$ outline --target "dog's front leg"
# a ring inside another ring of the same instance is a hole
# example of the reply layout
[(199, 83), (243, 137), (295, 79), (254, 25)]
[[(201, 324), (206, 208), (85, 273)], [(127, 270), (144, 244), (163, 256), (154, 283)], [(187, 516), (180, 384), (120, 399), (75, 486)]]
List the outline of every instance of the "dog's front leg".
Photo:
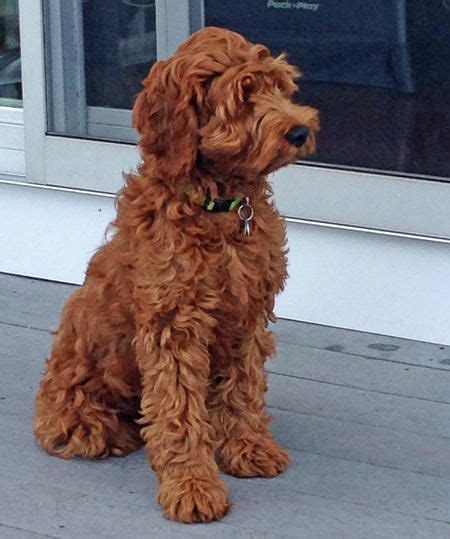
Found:
[(217, 465), (214, 459), (216, 446), (214, 430), (210, 423), (205, 402), (210, 370), (210, 362), (207, 344), (211, 334), (211, 317), (193, 306), (185, 305), (176, 308), (165, 316), (158, 315), (159, 322), (140, 328), (137, 339), (137, 355), (142, 377), (141, 423), (145, 426), (141, 432), (147, 448), (150, 461), (159, 478), (160, 484), (158, 499), (168, 518), (185, 522), (205, 522), (222, 518), (230, 507), (225, 483), (219, 479)]
[[(256, 327), (241, 338), (240, 357), (223, 363), (210, 389), (208, 403), (211, 419), (220, 439), (219, 458), (219, 466), (222, 471), (240, 477), (272, 477), (283, 471), (289, 462), (289, 458), (286, 452), (274, 439), (268, 426), (271, 417), (267, 414), (264, 396), (267, 386), (264, 362), (274, 351), (273, 335), (265, 330), (265, 325), (262, 320), (257, 322)], [(221, 344), (226, 351), (226, 343)]]

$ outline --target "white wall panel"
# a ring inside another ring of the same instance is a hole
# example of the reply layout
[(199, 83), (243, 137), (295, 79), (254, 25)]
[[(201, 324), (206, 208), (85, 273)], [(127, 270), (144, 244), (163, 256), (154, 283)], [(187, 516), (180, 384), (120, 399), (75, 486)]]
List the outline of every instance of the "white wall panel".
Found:
[(282, 317), (322, 324), (433, 342), (450, 344), (450, 244), (439, 243), (378, 235), (374, 234), (290, 223), (288, 227), (289, 233), (289, 278), (286, 290), (277, 302), (277, 314)]
[(114, 208), (113, 199), (100, 196), (85, 195), (77, 193), (4, 184), (0, 184), (0, 271), (10, 273), (72, 283), (82, 283), (87, 262), (95, 250), (102, 242), (106, 226), (114, 217)]

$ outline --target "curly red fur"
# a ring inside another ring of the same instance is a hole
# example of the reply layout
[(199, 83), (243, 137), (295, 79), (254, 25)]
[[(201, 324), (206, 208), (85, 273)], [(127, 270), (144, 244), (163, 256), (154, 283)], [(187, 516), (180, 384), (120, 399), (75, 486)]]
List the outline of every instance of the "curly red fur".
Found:
[[(216, 28), (206, 28), (193, 35), (171, 58), (153, 65), (133, 110), (133, 121), (139, 132), (142, 161), (136, 174), (129, 175), (117, 199), (117, 216), (112, 237), (91, 259), (84, 284), (67, 301), (36, 400), (35, 436), (48, 453), (65, 458), (77, 456), (92, 458), (127, 454), (145, 443), (151, 463), (160, 480), (159, 500), (167, 516), (184, 522), (208, 521), (222, 517), (230, 507), (225, 484), (218, 476), (219, 469), (237, 476), (274, 476), (286, 467), (289, 457), (270, 435), (264, 397), (267, 388), (264, 361), (274, 352), (274, 341), (266, 326), (273, 317), (274, 296), (283, 289), (286, 273), (285, 226), (273, 204), (267, 174), (314, 150), (318, 121), (315, 109), (295, 105), (291, 100), (298, 72), (281, 57), (273, 58), (265, 46), (252, 44), (236, 33)], [(249, 237), (243, 235), (237, 211), (209, 213), (195, 199), (209, 190), (213, 196), (232, 197), (242, 194), (249, 197), (255, 213)], [(309, 138), (300, 149), (288, 143), (285, 134), (295, 125), (309, 126)]]

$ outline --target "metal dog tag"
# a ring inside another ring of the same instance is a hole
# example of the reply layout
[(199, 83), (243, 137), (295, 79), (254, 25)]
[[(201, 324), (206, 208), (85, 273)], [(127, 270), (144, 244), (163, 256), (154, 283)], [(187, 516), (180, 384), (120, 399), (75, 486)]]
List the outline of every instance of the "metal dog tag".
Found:
[(245, 197), (244, 202), (239, 208), (238, 211), (239, 218), (243, 221), (243, 231), (244, 236), (250, 236), (250, 221), (253, 219), (254, 211), (250, 204), (249, 197)]

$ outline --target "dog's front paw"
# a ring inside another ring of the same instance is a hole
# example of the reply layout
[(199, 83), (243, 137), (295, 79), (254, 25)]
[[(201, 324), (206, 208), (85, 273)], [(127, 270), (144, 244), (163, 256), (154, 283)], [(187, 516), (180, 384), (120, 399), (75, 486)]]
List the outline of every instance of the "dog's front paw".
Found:
[(239, 477), (273, 477), (282, 472), (286, 468), (289, 463), (289, 457), (286, 451), (274, 440), (270, 434), (263, 434), (257, 435), (253, 434), (247, 438), (231, 439), (226, 441), (221, 448), (219, 455), (219, 466), (222, 471), (231, 475)]
[(217, 477), (169, 477), (164, 478), (161, 482), (158, 497), (158, 501), (161, 505), (167, 518), (186, 523), (192, 523), (207, 522), (220, 519), (227, 513), (231, 506), (227, 496), (227, 485)]

